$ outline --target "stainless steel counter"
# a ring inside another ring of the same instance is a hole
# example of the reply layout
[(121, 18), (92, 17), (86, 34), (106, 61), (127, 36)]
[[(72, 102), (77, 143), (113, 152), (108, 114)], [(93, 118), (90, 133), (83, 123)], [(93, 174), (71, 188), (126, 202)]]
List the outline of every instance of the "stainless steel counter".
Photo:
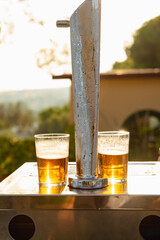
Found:
[[(129, 162), (128, 171), (128, 179), (127, 183), (119, 184), (113, 184), (103, 189), (93, 190), (80, 190), (70, 189), (67, 185), (62, 188), (39, 188), (38, 179), (37, 167), (36, 163), (26, 163), (23, 165), (12, 174), (0, 183), (0, 218), (4, 219), (0, 227), (2, 234), (2, 240), (11, 239), (8, 229), (8, 225), (13, 217), (21, 215), (29, 216), (35, 224), (36, 228), (32, 239), (42, 240), (49, 239), (97, 239), (96, 236), (101, 238), (105, 235), (107, 239), (115, 240), (128, 239), (133, 240), (144, 239), (139, 232), (140, 224), (142, 220), (149, 216), (160, 216), (160, 162)], [(75, 163), (69, 163), (69, 176), (75, 173)], [(57, 230), (61, 225), (61, 231)], [(44, 230), (42, 232), (42, 226)]]

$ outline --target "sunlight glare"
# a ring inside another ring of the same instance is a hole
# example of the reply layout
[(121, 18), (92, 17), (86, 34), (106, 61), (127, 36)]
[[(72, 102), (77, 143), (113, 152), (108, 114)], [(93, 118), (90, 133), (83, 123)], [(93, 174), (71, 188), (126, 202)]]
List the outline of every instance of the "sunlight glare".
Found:
[[(23, 1), (11, 0), (0, 0), (0, 64), (1, 68), (0, 75), (1, 82), (0, 91), (12, 89), (12, 90), (21, 89), (48, 88), (52, 85), (59, 87), (63, 82), (56, 81), (52, 81), (51, 74), (58, 75), (66, 73), (71, 73), (70, 33), (70, 29), (56, 29), (56, 22), (58, 20), (69, 19), (73, 13), (84, 0), (70, 0), (68, 1), (60, 0), (56, 2), (52, 0), (27, 0)], [(115, 61), (123, 61), (126, 57), (124, 46), (132, 43), (132, 37), (135, 31), (146, 21), (158, 15), (159, 15), (159, 0), (150, 1), (140, 0), (142, 1), (136, 0), (134, 2), (130, 0), (121, 0), (123, 1), (114, 0), (110, 1), (102, 0), (101, 31), (101, 42), (100, 65), (101, 72), (105, 72), (112, 69), (112, 66)], [(52, 62), (49, 71), (51, 71), (49, 75), (46, 69), (41, 69), (37, 66), (36, 53), (41, 49), (53, 49), (56, 57)], [(68, 48), (69, 56), (65, 56), (63, 53), (64, 46)], [(64, 83), (68, 87), (70, 83), (65, 80)], [(48, 84), (49, 80), (53, 83)]]

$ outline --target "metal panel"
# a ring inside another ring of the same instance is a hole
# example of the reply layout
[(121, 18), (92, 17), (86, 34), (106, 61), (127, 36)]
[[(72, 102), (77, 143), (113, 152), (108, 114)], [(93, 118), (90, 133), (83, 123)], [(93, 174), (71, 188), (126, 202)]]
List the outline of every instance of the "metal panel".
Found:
[(0, 211), (0, 219), (2, 220), (0, 226), (1, 236), (1, 240), (11, 240), (12, 238), (9, 233), (8, 228), (9, 223), (11, 219), (15, 216), (20, 214), (24, 214), (32, 218), (35, 224), (36, 228), (34, 235), (31, 239), (36, 240), (44, 240), (48, 239), (53, 240), (66, 240), (70, 239), (79, 240), (95, 240), (99, 239), (116, 240), (141, 240), (143, 239), (139, 232), (139, 224), (143, 218), (149, 215), (159, 215), (160, 217), (160, 212), (152, 211), (139, 211), (135, 210), (131, 211), (123, 211), (119, 210), (115, 211), (92, 211), (94, 210), (89, 211), (81, 210), (82, 211), (60, 210), (53, 210), (49, 211), (45, 210), (14, 210), (8, 211), (2, 210), (4, 211)]
[[(71, 189), (67, 186), (63, 189), (58, 189), (54, 192), (49, 189), (47, 194), (41, 194), (39, 190), (37, 167), (36, 163), (26, 163), (2, 182), (0, 184), (0, 222), (1, 240), (8, 240), (13, 239), (10, 235), (8, 228), (11, 220), (16, 216), (21, 215), (25, 215), (31, 218), (35, 225), (35, 233), (31, 239), (40, 240), (49, 239), (53, 240), (64, 239), (82, 239), (87, 240), (91, 239), (124, 240), (141, 240), (143, 239), (139, 231), (139, 226), (143, 218), (150, 215), (160, 216), (160, 190), (158, 186), (160, 179), (160, 162), (135, 163), (129, 162), (129, 174), (127, 184), (115, 185), (110, 185), (104, 189), (90, 190), (79, 190)], [(69, 163), (69, 175), (75, 174), (76, 169), (74, 163)]]
[[(2, 182), (0, 184), (0, 203), (1, 209), (73, 209), (87, 209), (91, 210), (104, 209), (120, 209), (127, 210), (131, 209), (150, 210), (160, 210), (160, 189), (158, 184), (160, 181), (160, 166), (159, 162), (143, 163), (131, 163), (129, 165), (129, 174), (127, 183), (110, 185), (106, 188), (94, 190), (84, 190), (72, 189), (67, 186), (63, 189), (40, 189), (38, 183), (37, 163), (26, 163)], [(71, 163), (69, 165), (69, 177), (76, 172), (75, 164)]]

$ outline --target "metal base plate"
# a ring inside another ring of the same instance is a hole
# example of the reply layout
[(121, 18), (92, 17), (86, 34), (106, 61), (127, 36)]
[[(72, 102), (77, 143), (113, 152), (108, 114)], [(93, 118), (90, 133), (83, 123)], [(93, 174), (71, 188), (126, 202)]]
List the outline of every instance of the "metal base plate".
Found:
[(86, 179), (82, 179), (74, 177), (75, 178), (71, 177), (68, 179), (68, 183), (69, 187), (73, 188), (82, 189), (97, 189), (106, 187), (108, 184), (108, 179), (106, 178), (100, 178)]

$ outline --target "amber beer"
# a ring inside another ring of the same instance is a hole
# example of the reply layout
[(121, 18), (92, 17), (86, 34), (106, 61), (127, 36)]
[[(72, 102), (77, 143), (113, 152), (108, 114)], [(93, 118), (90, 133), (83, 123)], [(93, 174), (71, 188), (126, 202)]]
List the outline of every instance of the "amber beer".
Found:
[(115, 182), (117, 181), (113, 182), (114, 183), (110, 182), (110, 183), (107, 187), (107, 188), (103, 190), (103, 193), (106, 194), (127, 194), (128, 192), (128, 190), (127, 181), (123, 182)]
[(99, 169), (101, 177), (107, 178), (112, 181), (124, 181), (127, 179), (128, 161), (128, 153), (116, 152), (108, 152), (104, 153), (98, 153)]
[(48, 158), (37, 157), (38, 171), (39, 176), (39, 180), (40, 184), (65, 184), (67, 181), (67, 173), (68, 161), (68, 157), (64, 157), (64, 156), (59, 154), (54, 156), (56, 157)]
[(48, 133), (44, 134), (37, 134), (33, 137), (35, 137), (35, 146), (37, 161), (38, 172), (39, 178), (39, 185), (46, 187), (48, 185), (53, 185), (48, 187), (48, 191), (45, 187), (44, 191), (39, 190), (41, 191), (39, 192), (45, 192), (45, 190), (48, 194), (50, 191), (50, 187), (61, 186), (66, 184), (67, 182), (68, 159), (69, 153), (69, 134), (63, 133)]

